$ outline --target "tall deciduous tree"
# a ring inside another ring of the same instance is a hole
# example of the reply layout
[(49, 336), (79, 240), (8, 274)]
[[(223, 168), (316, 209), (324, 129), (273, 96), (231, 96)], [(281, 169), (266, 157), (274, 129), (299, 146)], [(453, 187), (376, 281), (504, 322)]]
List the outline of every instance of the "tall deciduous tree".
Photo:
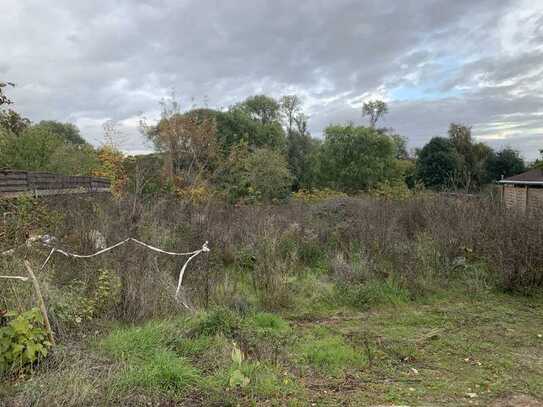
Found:
[(474, 143), (470, 127), (454, 123), (451, 123), (448, 132), (449, 138), (456, 150), (459, 160), (459, 166), (456, 181), (457, 187), (461, 187), (467, 191), (476, 190), (486, 183), (490, 181), (488, 171), (488, 160), (492, 157), (493, 151), (490, 147), (482, 143)]
[(183, 184), (182, 186), (187, 186), (201, 180), (205, 173), (213, 167), (218, 151), (216, 132), (216, 123), (213, 117), (192, 112), (181, 113), (178, 102), (173, 98), (162, 102), (162, 118), (156, 126), (143, 126), (144, 133), (154, 144), (157, 150), (165, 153), (164, 168), (165, 175), (170, 181)]
[(264, 125), (279, 121), (280, 117), (280, 104), (274, 99), (265, 95), (256, 95), (248, 98), (238, 106), (243, 110), (249, 114), (251, 118), (258, 121)]
[(367, 102), (363, 103), (362, 112), (362, 116), (369, 116), (369, 121), (370, 127), (375, 128), (377, 123), (388, 111), (388, 106), (384, 101), (380, 100), (372, 100)]
[(295, 128), (296, 122), (296, 118), (301, 112), (301, 105), (302, 107), (301, 99), (296, 95), (286, 95), (281, 98), (280, 103), (280, 110), (284, 120), (287, 137), (290, 135)]

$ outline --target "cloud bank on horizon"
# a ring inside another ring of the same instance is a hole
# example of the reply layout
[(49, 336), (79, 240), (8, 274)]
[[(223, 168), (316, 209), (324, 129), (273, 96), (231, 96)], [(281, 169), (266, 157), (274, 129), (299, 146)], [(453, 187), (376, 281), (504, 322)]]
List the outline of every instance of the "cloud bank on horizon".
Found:
[(543, 2), (524, 0), (409, 0), (385, 3), (378, 0), (246, 0), (242, 1), (196, 0), (97, 0), (92, 2), (21, 0), (3, 0), (0, 18), (0, 78), (18, 84), (10, 93), (16, 101), (16, 108), (34, 121), (49, 119), (73, 122), (80, 127), (84, 136), (95, 145), (102, 141), (102, 125), (107, 119), (123, 123), (124, 150), (134, 153), (149, 149), (137, 129), (139, 115), (157, 116), (159, 100), (174, 89), (188, 108), (194, 101), (216, 108), (224, 108), (253, 94), (264, 93), (274, 96), (296, 93), (303, 97), (312, 135), (319, 136), (328, 124), (349, 121), (362, 124), (361, 105), (365, 99), (378, 97), (388, 102), (390, 112), (381, 123), (408, 137), (411, 148), (421, 146), (433, 136), (446, 134), (448, 124), (453, 121), (473, 126), (473, 135), (495, 147), (510, 146), (519, 150), (526, 159), (535, 159), (543, 145)]

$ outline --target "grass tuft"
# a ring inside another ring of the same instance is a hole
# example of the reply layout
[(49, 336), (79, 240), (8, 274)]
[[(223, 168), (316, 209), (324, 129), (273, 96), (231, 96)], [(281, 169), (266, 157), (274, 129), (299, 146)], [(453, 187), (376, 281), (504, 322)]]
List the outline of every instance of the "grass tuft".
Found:
[(350, 345), (346, 343), (342, 337), (337, 335), (330, 335), (329, 333), (324, 336), (319, 335), (316, 337), (308, 338), (302, 345), (300, 351), (304, 361), (323, 373), (335, 376), (340, 376), (349, 367), (360, 367), (364, 365), (366, 361), (362, 353)]

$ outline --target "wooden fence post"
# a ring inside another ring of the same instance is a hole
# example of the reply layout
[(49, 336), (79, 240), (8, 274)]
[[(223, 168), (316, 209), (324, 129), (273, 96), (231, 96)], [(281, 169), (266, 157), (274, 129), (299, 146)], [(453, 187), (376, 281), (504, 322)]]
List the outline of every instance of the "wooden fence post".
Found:
[(48, 335), (50, 341), (53, 346), (55, 345), (55, 341), (48, 317), (47, 312), (41, 291), (37, 280), (33, 272), (29, 261), (24, 259), (24, 263), (26, 268), (34, 287), (36, 293), (38, 304), (44, 320), (44, 322)]

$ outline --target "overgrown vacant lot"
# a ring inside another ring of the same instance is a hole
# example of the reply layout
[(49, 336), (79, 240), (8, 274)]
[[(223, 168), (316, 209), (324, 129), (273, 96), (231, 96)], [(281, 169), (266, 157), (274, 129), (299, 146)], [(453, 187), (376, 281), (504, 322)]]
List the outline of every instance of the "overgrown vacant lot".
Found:
[[(172, 299), (181, 260), (172, 260), (128, 246), (96, 259), (78, 260), (55, 257), (38, 276), (46, 294), (48, 309), (58, 343), (40, 363), (7, 372), (2, 378), (0, 398), (5, 406), (50, 405), (317, 405), (539, 405), (543, 400), (543, 369), (542, 226), (532, 217), (504, 212), (487, 201), (458, 201), (430, 195), (403, 202), (369, 199), (342, 199), (277, 207), (197, 208), (167, 201), (148, 204), (135, 202), (51, 201), (45, 208), (25, 201), (20, 217), (30, 210), (48, 230), (29, 225), (33, 232), (49, 232), (57, 236), (59, 246), (81, 253), (93, 252), (89, 237), (98, 229), (111, 244), (130, 235), (169, 250), (194, 249), (209, 239), (212, 252), (197, 258), (187, 271), (186, 295), (194, 310), (190, 312)], [(31, 288), (18, 282), (2, 282), (2, 308), (23, 312), (32, 306)], [(17, 256), (2, 260), (5, 274), (23, 275)], [(35, 264), (41, 264), (48, 251), (23, 248), (25, 256)], [(16, 244), (21, 223), (5, 232)]]

